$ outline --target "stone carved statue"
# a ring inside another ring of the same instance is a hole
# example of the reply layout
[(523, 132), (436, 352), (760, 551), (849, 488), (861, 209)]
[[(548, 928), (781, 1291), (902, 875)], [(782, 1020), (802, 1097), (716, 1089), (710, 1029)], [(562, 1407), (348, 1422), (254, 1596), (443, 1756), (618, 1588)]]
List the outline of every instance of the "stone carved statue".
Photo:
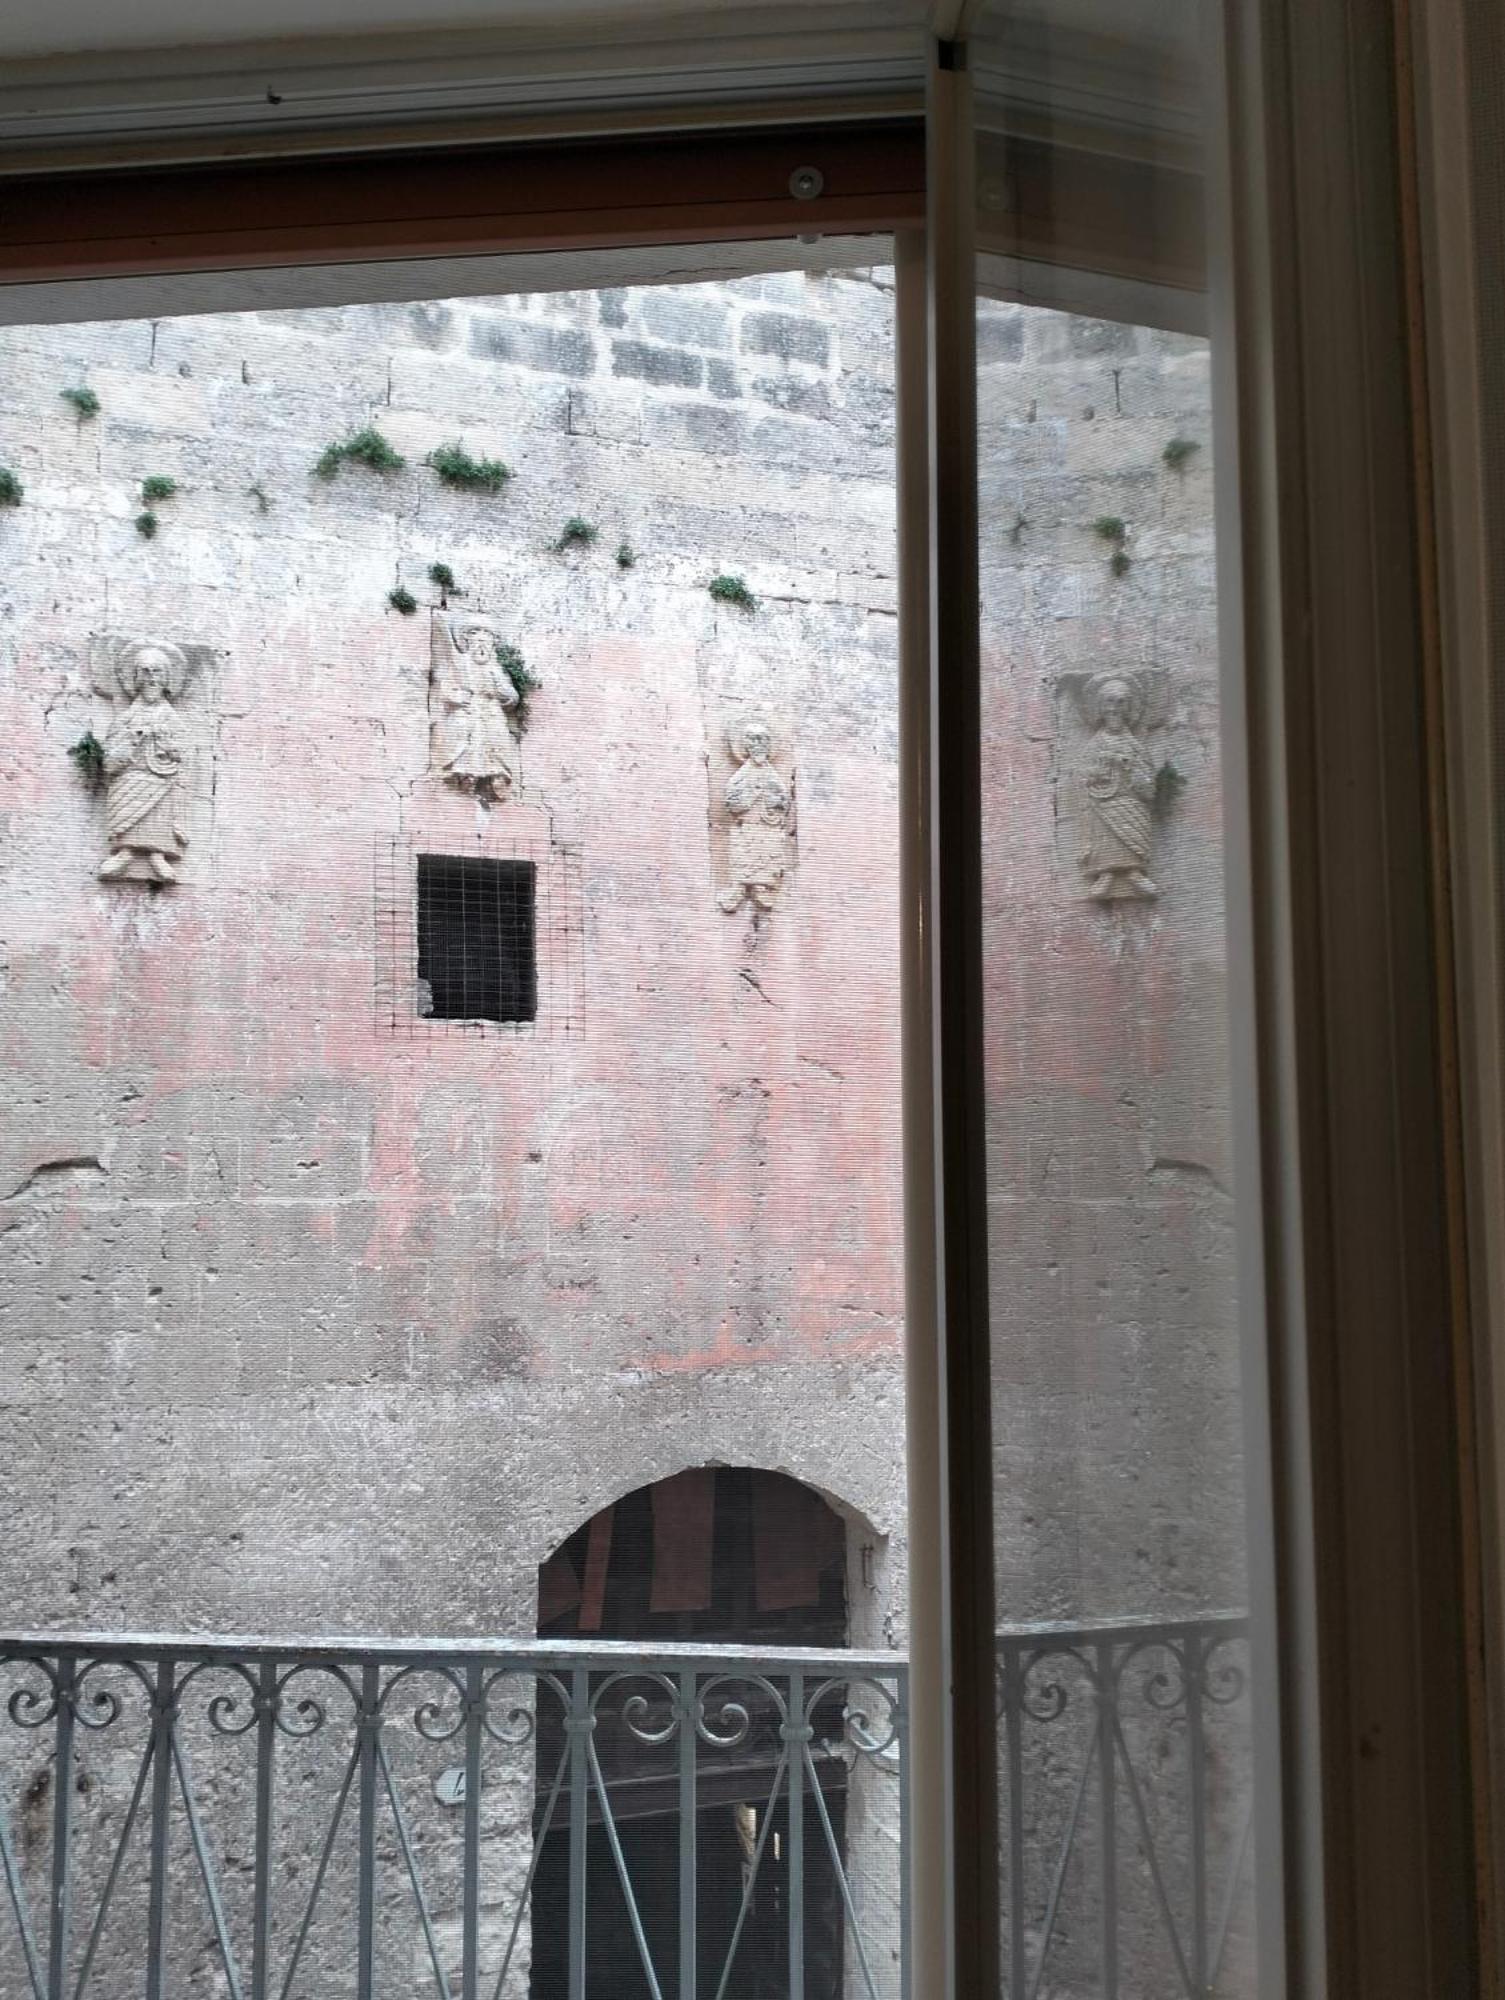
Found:
[(520, 702), (519, 692), (498, 659), (499, 636), (494, 623), (478, 615), (437, 612), (433, 622), (430, 714), (433, 767), (452, 782), (490, 798), (501, 799), (518, 783), (519, 749), (512, 722)]
[(733, 914), (747, 901), (757, 910), (773, 909), (788, 865), (788, 839), (793, 801), (790, 787), (773, 764), (773, 734), (765, 721), (753, 718), (729, 737), (729, 746), (739, 765), (725, 787), (724, 804), (728, 819), (728, 885), (718, 895), (720, 909)]
[(1078, 764), (1082, 796), (1082, 843), (1079, 860), (1089, 884), (1088, 893), (1094, 900), (1154, 900), (1160, 892), (1148, 872), (1152, 846), (1156, 771), (1140, 735), (1146, 719), (1146, 690), (1135, 674), (1109, 672), (1086, 679), (1079, 694), (1084, 719), (1092, 732)]
[(188, 654), (179, 645), (153, 640), (117, 641), (111, 649), (111, 675), (100, 691), (123, 703), (107, 730), (103, 746), (106, 787), (106, 825), (111, 852), (97, 871), (101, 880), (174, 883), (188, 841), (186, 785), (189, 748), (187, 728), (176, 706), (191, 674)]

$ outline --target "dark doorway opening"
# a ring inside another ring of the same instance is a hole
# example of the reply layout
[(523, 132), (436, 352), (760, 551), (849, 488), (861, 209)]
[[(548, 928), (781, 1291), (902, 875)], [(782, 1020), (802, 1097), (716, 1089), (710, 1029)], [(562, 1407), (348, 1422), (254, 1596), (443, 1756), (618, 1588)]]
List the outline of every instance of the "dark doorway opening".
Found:
[[(794, 1647), (837, 1648), (847, 1644), (845, 1526), (819, 1494), (784, 1475), (740, 1467), (690, 1472), (630, 1494), (577, 1529), (540, 1571), (539, 1636), (657, 1643), (676, 1641), (766, 1649), (772, 1659)], [(807, 1786), (801, 1809), (802, 1841), (792, 1842), (778, 1702), (753, 1676), (726, 1690), (749, 1715), (745, 1736), (732, 1753), (697, 1743), (694, 1877), (697, 1989), (714, 1995), (732, 1958), (726, 1990), (744, 2000), (786, 2000), (789, 1984), (791, 1899), (800, 1895), (805, 2000), (838, 2000), (843, 1990), (844, 1915), (831, 1841), (845, 1862), (847, 1765), (833, 1750), (842, 1738), (842, 1693), (834, 1691), (814, 1712), (813, 1766), (820, 1799)], [(639, 1687), (626, 1680), (605, 1697), (606, 1709), (594, 1735), (622, 1866), (594, 1794), (586, 1817), (586, 1989), (620, 2000), (650, 2000), (633, 1915), (662, 1992), (678, 1987), (682, 1841), (676, 1742), (648, 1743), (611, 1723)], [(533, 1940), (530, 2000), (567, 2000), (570, 1843), (557, 1814), (542, 1842), (531, 1901)], [(541, 1701), (538, 1715), (535, 1835), (541, 1829), (565, 1744), (559, 1715)], [(803, 1854), (798, 1886), (791, 1880), (791, 1856)]]

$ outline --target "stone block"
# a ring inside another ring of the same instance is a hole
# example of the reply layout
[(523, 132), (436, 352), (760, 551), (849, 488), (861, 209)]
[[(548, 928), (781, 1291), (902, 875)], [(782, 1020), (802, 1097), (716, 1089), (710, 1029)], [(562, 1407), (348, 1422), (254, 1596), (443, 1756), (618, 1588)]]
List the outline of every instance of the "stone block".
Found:
[(787, 362), (794, 361), (824, 368), (830, 361), (831, 339), (828, 327), (814, 318), (780, 312), (759, 312), (747, 315), (741, 322), (739, 339), (742, 352), (771, 355)]
[(652, 288), (641, 294), (640, 317), (645, 331), (656, 339), (678, 346), (706, 348), (724, 348), (728, 345), (731, 314), (728, 306), (698, 297), (688, 288)]
[(597, 359), (596, 342), (588, 332), (580, 329), (477, 315), (471, 326), (471, 345), (473, 353), (508, 365), (575, 378), (586, 378), (595, 372)]
[(1024, 351), (1025, 316), (1023, 309), (1000, 307), (985, 302), (979, 305), (976, 329), (977, 356), (980, 367), (1017, 363), (1022, 359)]
[(745, 439), (742, 417), (736, 411), (690, 402), (652, 404), (644, 410), (644, 440), (647, 445), (672, 450), (732, 456), (742, 451)]
[(698, 387), (703, 380), (704, 363), (701, 357), (681, 349), (632, 340), (617, 340), (612, 342), (612, 370), (618, 376), (636, 378), (658, 386)]
[(731, 362), (711, 356), (706, 363), (706, 385), (713, 396), (723, 400), (734, 400), (742, 395), (740, 375)]

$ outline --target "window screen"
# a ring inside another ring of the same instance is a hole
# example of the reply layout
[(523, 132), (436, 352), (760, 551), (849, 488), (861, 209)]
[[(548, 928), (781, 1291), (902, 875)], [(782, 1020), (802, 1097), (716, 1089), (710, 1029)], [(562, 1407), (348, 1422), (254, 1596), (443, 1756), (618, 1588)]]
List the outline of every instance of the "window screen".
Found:
[(420, 854), (417, 858), (419, 1012), (435, 1019), (480, 1019), (501, 1022), (532, 1022), (537, 1014), (537, 981), (535, 940), (536, 866), (530, 861)]

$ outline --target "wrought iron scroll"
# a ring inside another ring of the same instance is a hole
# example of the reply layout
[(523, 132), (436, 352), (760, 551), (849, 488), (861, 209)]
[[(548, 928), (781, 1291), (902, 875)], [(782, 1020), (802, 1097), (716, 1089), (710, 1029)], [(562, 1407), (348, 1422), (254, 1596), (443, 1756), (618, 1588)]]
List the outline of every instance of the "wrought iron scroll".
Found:
[[(632, 1929), (642, 1989), (655, 2000), (731, 2000), (748, 1937), (741, 1920), (709, 1989), (698, 1977), (697, 1901), (705, 1884), (696, 1831), (712, 1776), (735, 1757), (760, 1774), (760, 1838), (742, 1884), (743, 1917), (758, 1894), (775, 1808), (786, 1808), (787, 1993), (807, 2000), (839, 2000), (812, 1984), (805, 1961), (804, 1894), (812, 1869), (834, 1879), (845, 1923), (846, 1985), (863, 2000), (903, 2000), (905, 1663), (896, 1655), (524, 1645), (512, 1648), (339, 1645), (300, 1650), (273, 1642), (0, 1637), (0, 1990), (31, 2000), (84, 2000), (143, 1990), (150, 2000), (218, 1991), (232, 2000), (372, 2000), (377, 1993), (432, 1994), (440, 2000), (520, 2000), (529, 1994), (530, 1906), (545, 1841), (563, 1837), (569, 1853), (567, 2000), (587, 2000), (587, 1836), (605, 1839)], [(670, 1949), (646, 1919), (618, 1818), (616, 1774), (642, 1754), (662, 1760), (677, 1813), (677, 1912)], [(873, 1859), (857, 1882), (825, 1792), (860, 1769), (869, 1776), (893, 1893), (880, 1911), (870, 1893)], [(807, 1799), (818, 1837), (801, 1853)], [(441, 1772), (452, 1779), (447, 1810), (435, 1796)]]
[(1003, 1804), (1005, 1944), (1009, 2000), (1033, 2000), (1048, 1992), (1118, 2000), (1150, 1994), (1209, 2000), (1227, 1975), (1231, 1990), (1245, 1991), (1249, 1965), (1230, 1973), (1230, 1940), (1250, 1906), (1251, 1769), (1247, 1733), (1247, 1619), (1228, 1613), (1196, 1620), (1089, 1627), (1032, 1627), (998, 1635), (998, 1676)]

